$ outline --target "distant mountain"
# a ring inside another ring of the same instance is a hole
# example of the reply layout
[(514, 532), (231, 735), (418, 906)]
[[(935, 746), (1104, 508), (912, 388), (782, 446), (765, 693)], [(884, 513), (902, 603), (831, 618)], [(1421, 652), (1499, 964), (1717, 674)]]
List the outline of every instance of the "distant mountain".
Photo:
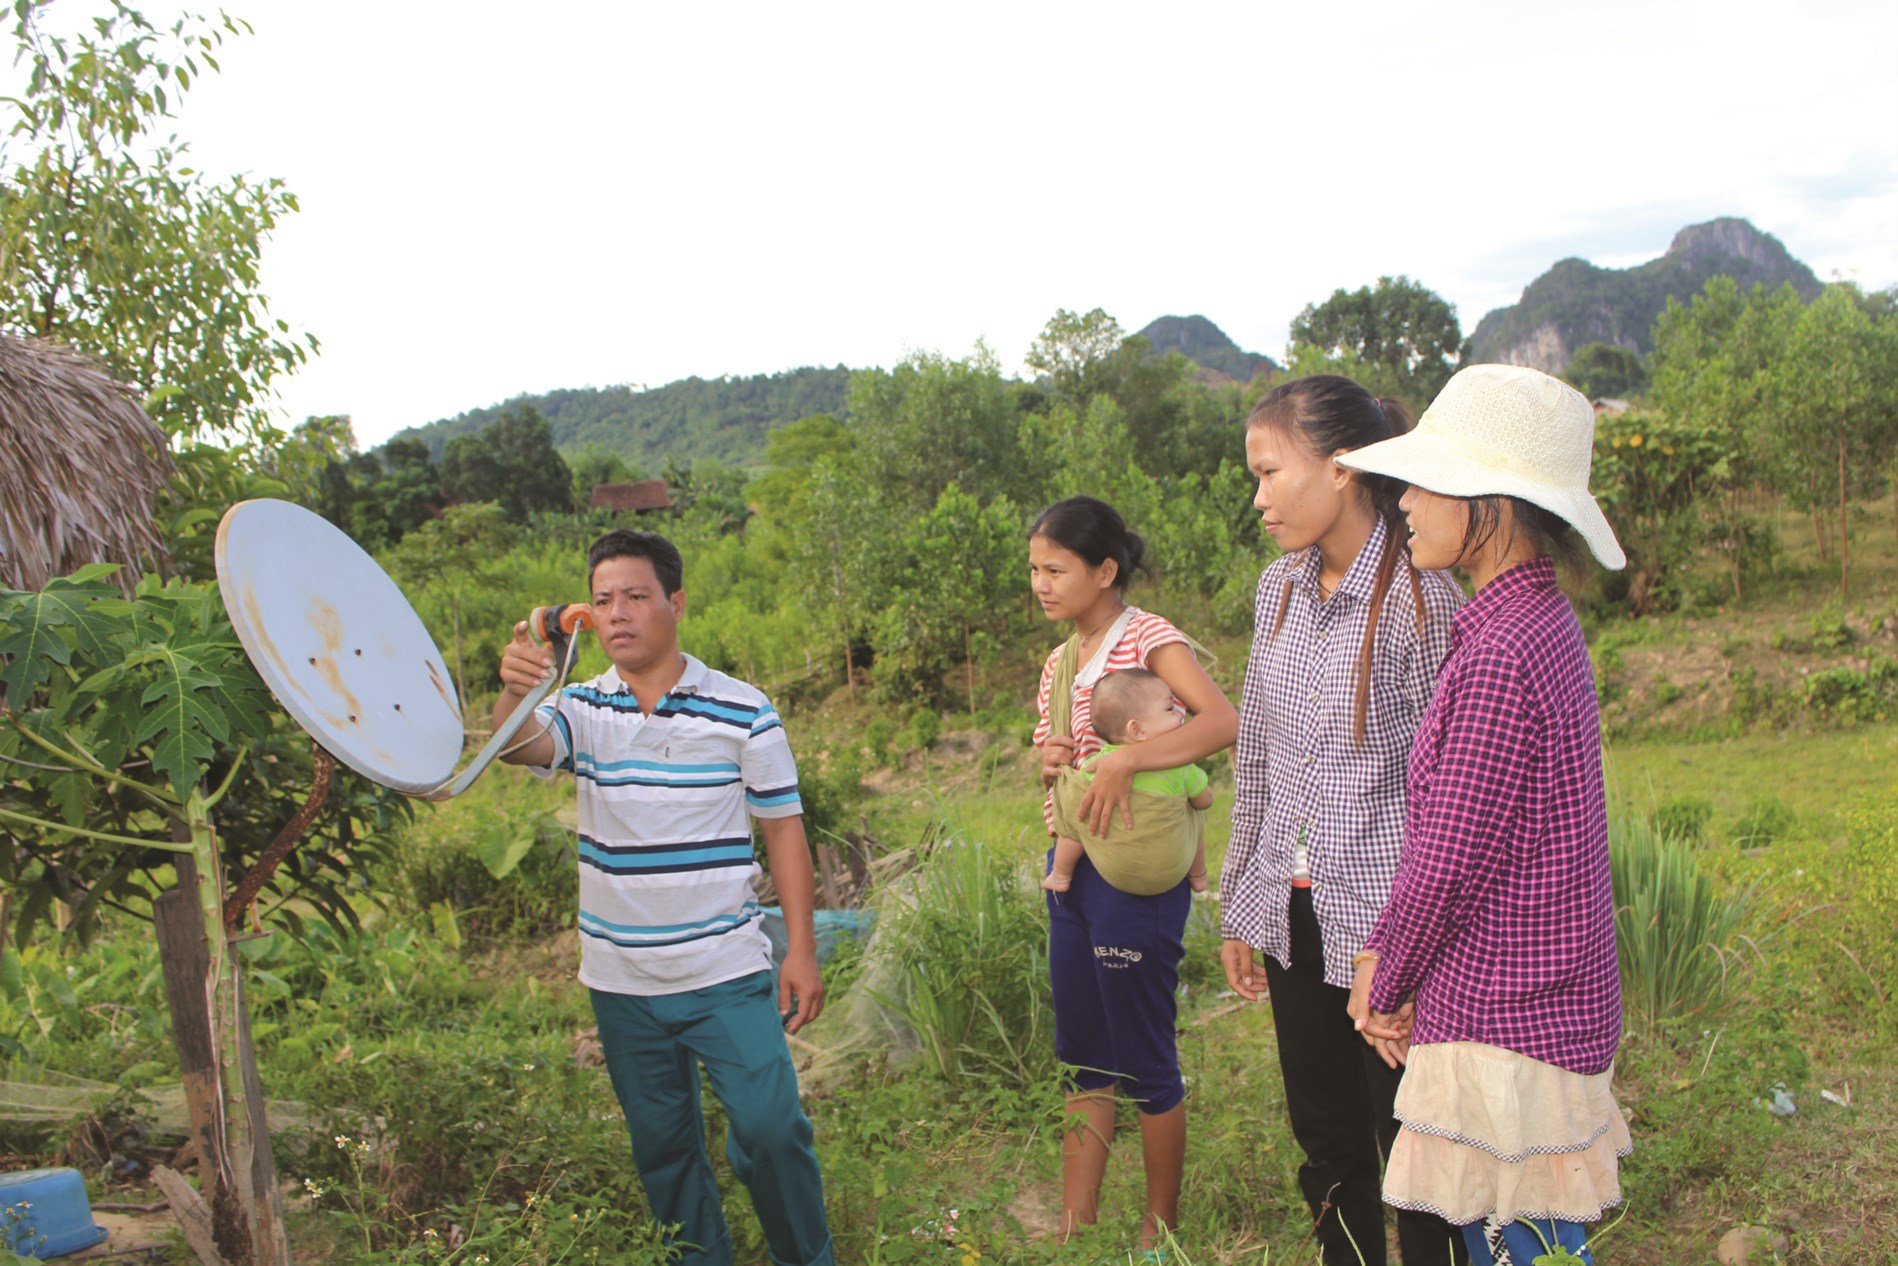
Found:
[(1528, 286), (1517, 304), (1487, 313), (1471, 336), (1472, 360), (1521, 364), (1560, 374), (1579, 347), (1596, 342), (1615, 344), (1644, 354), (1651, 350), (1652, 327), (1671, 295), (1685, 302), (1716, 275), (1732, 275), (1744, 291), (1757, 282), (1773, 287), (1788, 282), (1808, 301), (1824, 287), (1809, 267), (1792, 256), (1778, 240), (1739, 218), (1723, 218), (1680, 229), (1664, 256), (1624, 270), (1601, 268), (1578, 258), (1563, 259)]
[(542, 394), (524, 394), (503, 402), (400, 432), (395, 438), (419, 438), (428, 442), (432, 457), (438, 458), (447, 441), (457, 435), (477, 433), (506, 411), (531, 406), (547, 420), (555, 446), (566, 452), (595, 447), (621, 456), (634, 466), (657, 472), (669, 457), (687, 463), (708, 458), (739, 466), (761, 460), (768, 432), (777, 425), (816, 413), (842, 413), (851, 371), (841, 365), (833, 368), (801, 368), (777, 374), (707, 379), (692, 377), (649, 390), (625, 386), (557, 390)]
[(1216, 325), (1202, 315), (1183, 316), (1163, 316), (1149, 323), (1137, 333), (1148, 340), (1156, 354), (1178, 351), (1204, 369), (1213, 370), (1244, 384), (1261, 372), (1275, 372), (1280, 367), (1267, 356), (1242, 350)]

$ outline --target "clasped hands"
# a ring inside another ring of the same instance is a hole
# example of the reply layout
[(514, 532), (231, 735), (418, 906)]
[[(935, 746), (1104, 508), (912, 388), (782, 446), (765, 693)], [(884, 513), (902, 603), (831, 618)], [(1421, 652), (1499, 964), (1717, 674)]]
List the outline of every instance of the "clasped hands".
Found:
[(1387, 1065), (1394, 1069), (1406, 1064), (1414, 1016), (1414, 1000), (1407, 1000), (1393, 1013), (1382, 1013), (1371, 1010), (1370, 991), (1377, 964), (1373, 957), (1356, 963), (1347, 1009), (1356, 1029)]

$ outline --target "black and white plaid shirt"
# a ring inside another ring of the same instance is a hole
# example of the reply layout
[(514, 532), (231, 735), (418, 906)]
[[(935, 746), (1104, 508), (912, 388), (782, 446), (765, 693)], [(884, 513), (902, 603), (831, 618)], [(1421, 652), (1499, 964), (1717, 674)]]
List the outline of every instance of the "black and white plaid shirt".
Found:
[[(1351, 986), (1351, 957), (1361, 948), (1388, 898), (1403, 837), (1406, 757), (1439, 668), (1450, 648), (1453, 615), (1464, 599), (1446, 574), (1425, 571), (1421, 583), (1427, 616), (1420, 636), (1412, 587), (1401, 560), (1378, 619), (1363, 743), (1353, 737), (1357, 663), (1387, 528), (1381, 520), (1329, 600), (1319, 593), (1317, 547), (1280, 557), (1264, 570), (1257, 593), (1255, 638), (1245, 678), (1234, 766), (1235, 794), (1231, 839), (1222, 876), (1222, 936), (1244, 941), (1290, 967), (1288, 912), (1295, 849), (1302, 838), (1325, 951), (1324, 978), (1330, 985)], [(1288, 583), (1292, 588), (1282, 627), (1272, 634)]]

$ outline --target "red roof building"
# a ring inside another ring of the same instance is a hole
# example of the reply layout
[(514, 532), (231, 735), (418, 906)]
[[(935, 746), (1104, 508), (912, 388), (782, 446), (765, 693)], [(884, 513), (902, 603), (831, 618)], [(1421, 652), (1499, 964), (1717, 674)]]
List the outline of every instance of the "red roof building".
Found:
[(593, 487), (591, 498), (591, 507), (640, 513), (674, 508), (664, 479), (654, 479), (598, 484)]

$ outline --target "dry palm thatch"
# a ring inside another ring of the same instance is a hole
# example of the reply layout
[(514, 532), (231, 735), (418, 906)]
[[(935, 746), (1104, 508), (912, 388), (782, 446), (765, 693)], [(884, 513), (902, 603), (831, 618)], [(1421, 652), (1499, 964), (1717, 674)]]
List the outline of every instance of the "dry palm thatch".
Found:
[(173, 468), (165, 434), (142, 412), (135, 389), (113, 381), (80, 355), (62, 346), (0, 334), (0, 584), (19, 590), (39, 590), (48, 580), (91, 562), (108, 561), (125, 564), (117, 577), (128, 589), (146, 563), (164, 561), (164, 547), (152, 520), (152, 506)]

